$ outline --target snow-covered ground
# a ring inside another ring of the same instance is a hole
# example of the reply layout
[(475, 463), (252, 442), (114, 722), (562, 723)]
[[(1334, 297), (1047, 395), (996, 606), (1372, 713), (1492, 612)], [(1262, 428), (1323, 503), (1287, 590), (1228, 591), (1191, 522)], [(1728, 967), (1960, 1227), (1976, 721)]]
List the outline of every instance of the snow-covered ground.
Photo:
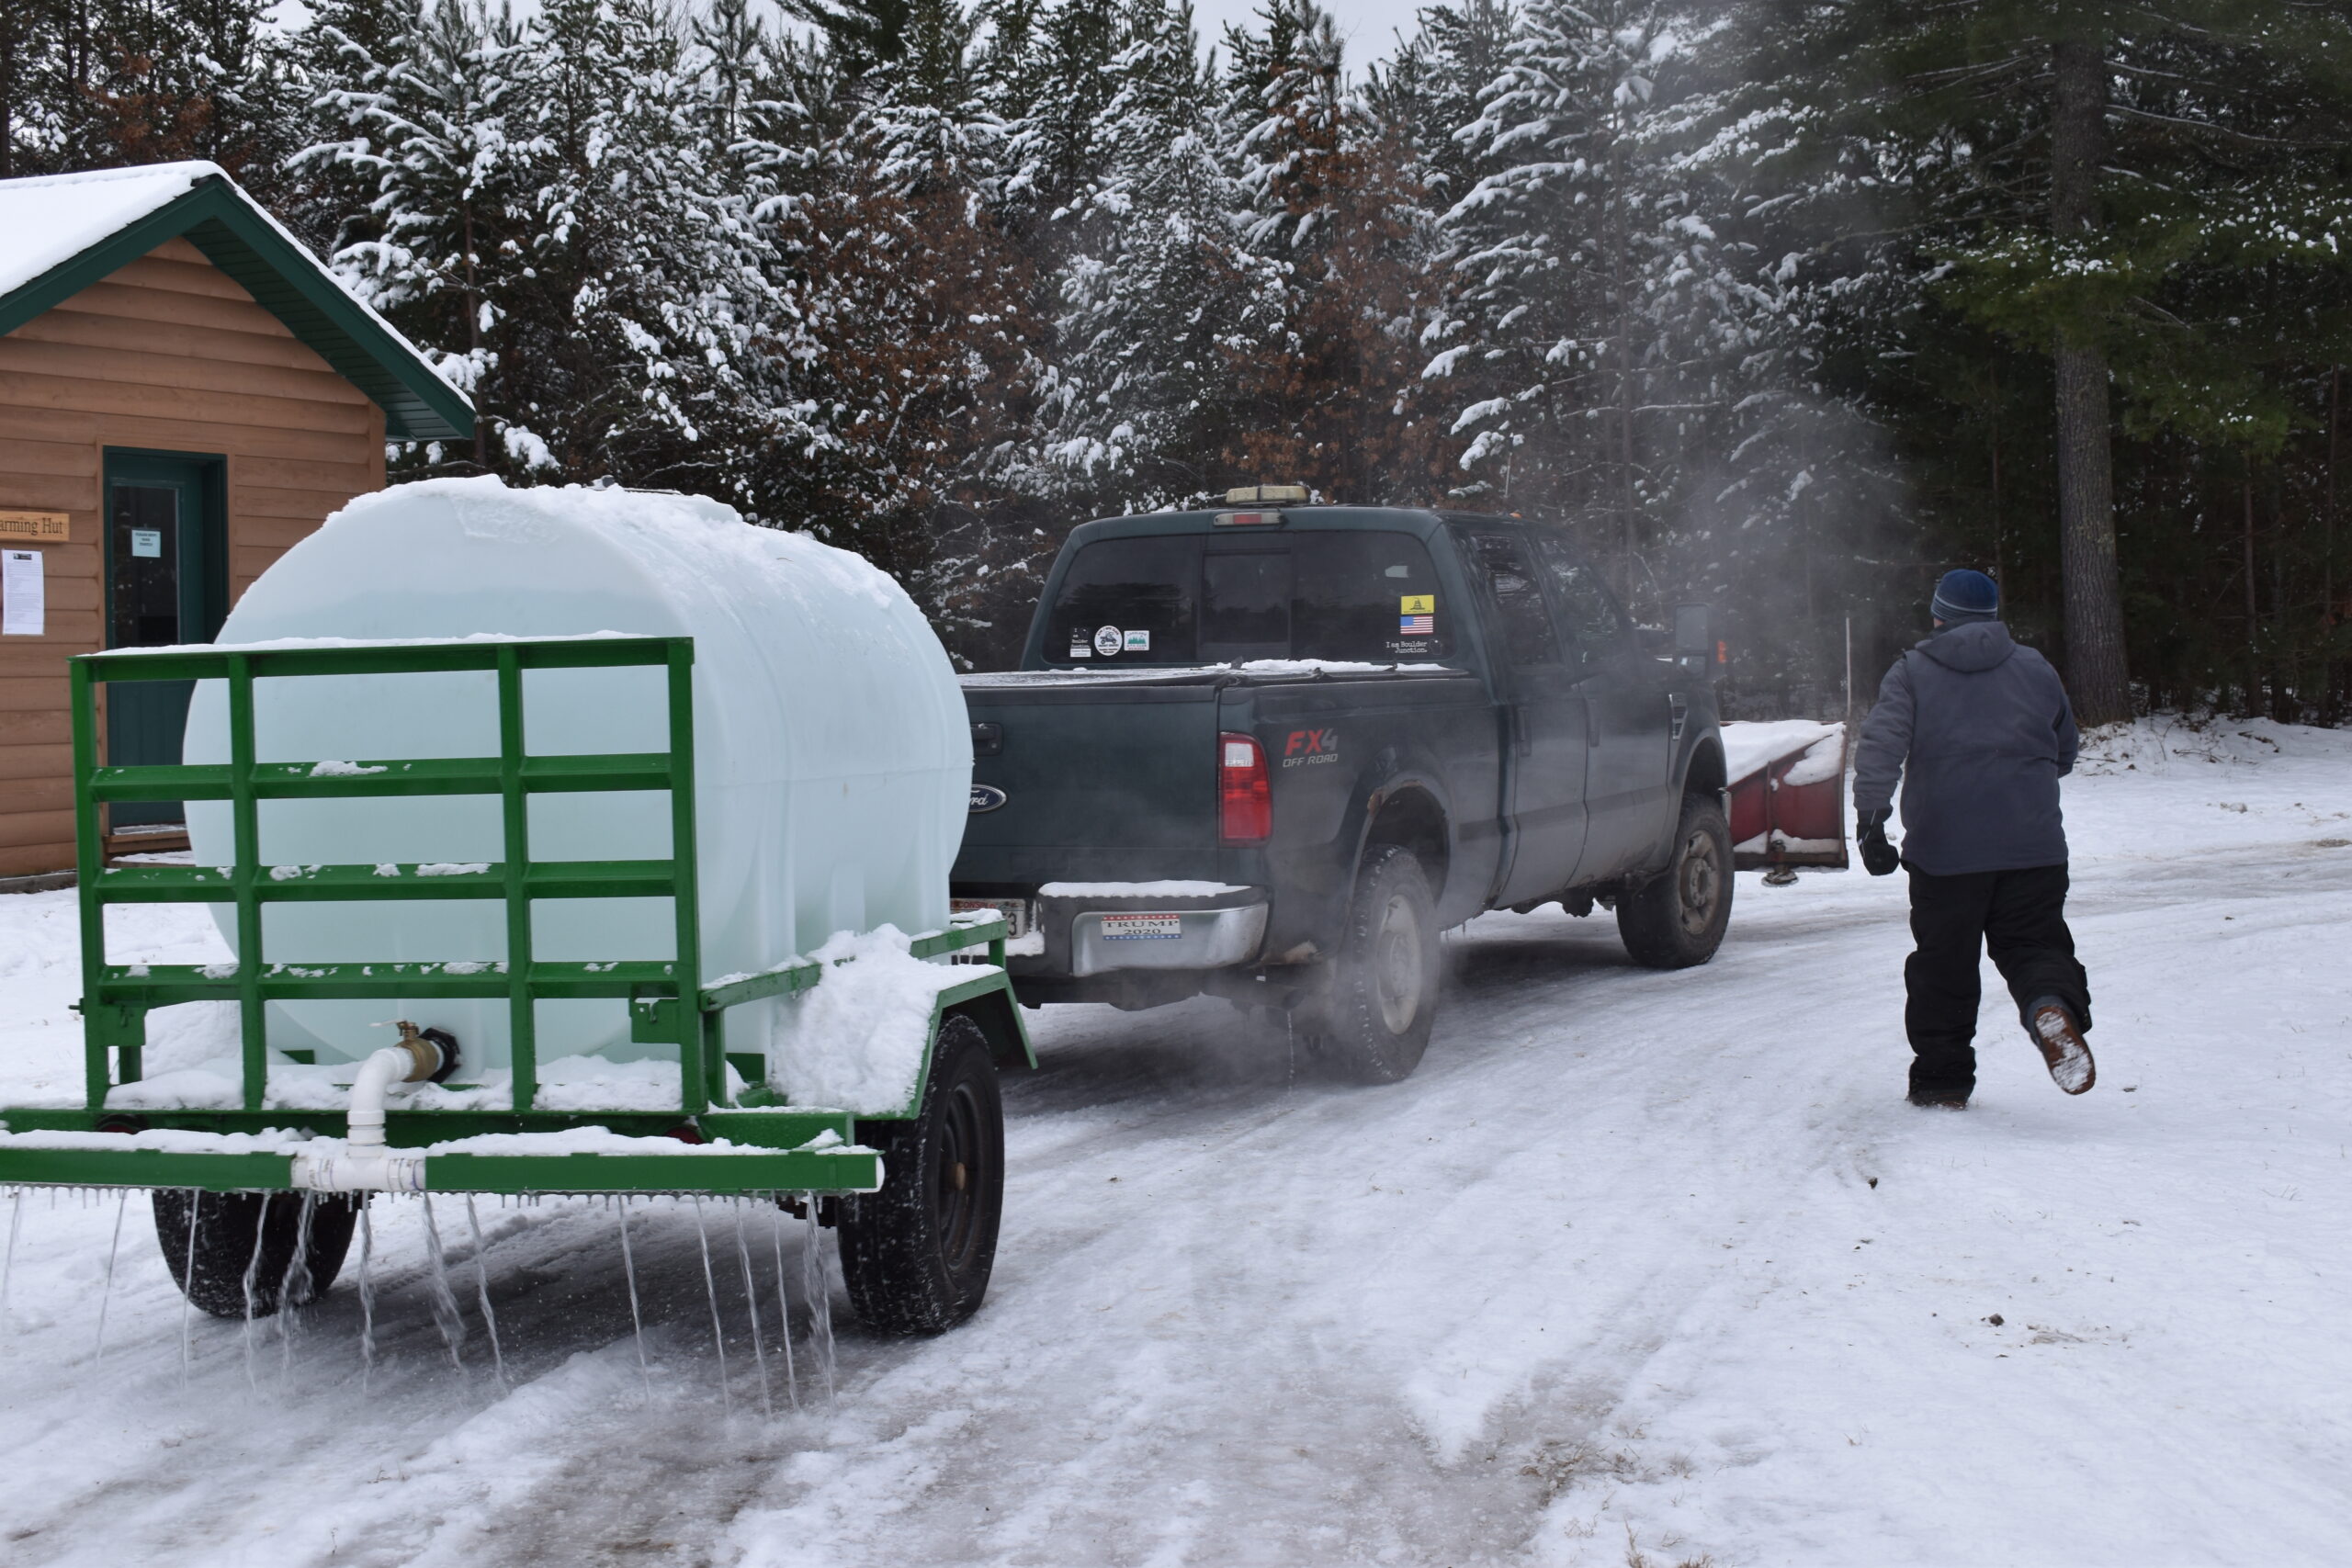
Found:
[[(612, 1213), (584, 1202), (482, 1212), (509, 1392), (491, 1371), (462, 1208), (439, 1211), (470, 1334), (456, 1367), (435, 1326), (418, 1205), (379, 1202), (379, 1353), (364, 1382), (349, 1277), (296, 1333), (184, 1318), (152, 1242), (145, 1200), (27, 1203), (0, 1342), (0, 1560), (11, 1564), (1004, 1563), (2298, 1564), (2343, 1562), (2352, 1506), (2352, 1291), (2344, 1259), (2352, 1194), (2352, 737), (2249, 724), (2115, 740), (2068, 785), (2077, 931), (2097, 994), (2099, 1088), (2075, 1101), (2051, 1087), (1988, 970), (1979, 1101), (1959, 1115), (1903, 1103), (1901, 882), (1824, 874), (1776, 891), (1743, 876), (1729, 941), (1712, 966), (1676, 976), (1630, 967), (1606, 919), (1491, 916), (1450, 937), (1451, 992), (1425, 1066), (1405, 1085), (1361, 1090), (1292, 1077), (1283, 1046), (1209, 1001), (1136, 1015), (1080, 1008), (1040, 1015), (1041, 1072), (1010, 1085), (1012, 1184), (992, 1300), (969, 1326), (933, 1342), (876, 1341), (842, 1320), (837, 1404), (761, 1416), (732, 1226), (767, 1252), (769, 1214), (707, 1205), (733, 1391), (723, 1405), (693, 1212), (664, 1203), (634, 1221), (653, 1370), (640, 1379)], [(0, 1103), (76, 1071), (70, 894), (0, 898)], [(208, 950), (186, 912), (140, 914), (158, 959)], [(124, 1241), (98, 1352), (101, 1285), (118, 1218)]]

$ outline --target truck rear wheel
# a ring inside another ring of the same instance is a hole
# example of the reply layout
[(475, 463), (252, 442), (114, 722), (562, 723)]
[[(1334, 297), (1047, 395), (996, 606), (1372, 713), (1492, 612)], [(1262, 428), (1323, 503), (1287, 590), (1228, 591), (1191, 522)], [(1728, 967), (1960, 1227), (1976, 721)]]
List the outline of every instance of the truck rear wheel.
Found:
[(1001, 1222), (1003, 1176), (1002, 1107), (993, 1062), (984, 1033), (971, 1019), (947, 1018), (941, 1030), (921, 1114), (910, 1121), (865, 1124), (860, 1134), (883, 1155), (885, 1182), (881, 1190), (842, 1200), (838, 1231), (842, 1268), (851, 1303), (865, 1325), (881, 1333), (934, 1335), (963, 1322), (979, 1307), (989, 1284)]
[(1416, 856), (1400, 846), (1380, 846), (1370, 852), (1361, 868), (1329, 995), (1306, 1032), (1317, 1054), (1340, 1075), (1353, 1081), (1371, 1084), (1398, 1082), (1414, 1072), (1425, 1051), (1436, 1010), (1441, 965), (1433, 897)]
[(335, 1195), (311, 1197), (306, 1223), (302, 1193), (216, 1193), (159, 1188), (152, 1201), (158, 1238), (169, 1272), (191, 1303), (212, 1315), (232, 1318), (271, 1315), (286, 1305), (301, 1306), (323, 1294), (337, 1276), (347, 1253), (362, 1201)]
[(1657, 969), (1679, 969), (1706, 963), (1716, 953), (1727, 927), (1733, 895), (1733, 863), (1728, 827), (1720, 804), (1705, 795), (1693, 794), (1683, 796), (1672, 859), (1665, 873), (1616, 902), (1620, 935), (1628, 953), (1637, 963)]

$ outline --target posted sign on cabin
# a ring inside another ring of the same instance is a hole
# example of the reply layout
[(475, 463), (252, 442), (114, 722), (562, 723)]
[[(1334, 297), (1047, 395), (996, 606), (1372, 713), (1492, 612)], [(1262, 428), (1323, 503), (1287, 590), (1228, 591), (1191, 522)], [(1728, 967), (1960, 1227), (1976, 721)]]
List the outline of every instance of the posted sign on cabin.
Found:
[(69, 516), (66, 513), (6, 510), (0, 510), (0, 539), (55, 543), (68, 542), (70, 535)]

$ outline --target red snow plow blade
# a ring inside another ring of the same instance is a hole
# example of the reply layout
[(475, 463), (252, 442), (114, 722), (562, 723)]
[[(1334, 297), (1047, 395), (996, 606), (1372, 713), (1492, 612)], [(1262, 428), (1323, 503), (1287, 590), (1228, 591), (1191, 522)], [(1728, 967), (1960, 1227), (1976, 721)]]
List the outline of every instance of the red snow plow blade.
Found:
[(1730, 828), (1736, 869), (1767, 869), (1769, 881), (1792, 881), (1798, 866), (1847, 869), (1850, 863), (1845, 816), (1846, 728), (1843, 724), (1784, 721), (1772, 723), (1731, 723), (1722, 726), (1727, 759)]

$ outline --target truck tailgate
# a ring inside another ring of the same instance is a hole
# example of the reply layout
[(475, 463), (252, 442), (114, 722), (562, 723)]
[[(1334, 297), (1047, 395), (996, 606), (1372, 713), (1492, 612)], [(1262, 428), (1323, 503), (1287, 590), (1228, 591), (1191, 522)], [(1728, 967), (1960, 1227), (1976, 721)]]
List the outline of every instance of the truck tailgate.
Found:
[(967, 677), (965, 696), (975, 728), (974, 803), (952, 879), (958, 886), (1015, 891), (1049, 863), (1056, 880), (1214, 879), (1220, 874), (1216, 785), (1219, 686), (1210, 682), (1021, 681)]

